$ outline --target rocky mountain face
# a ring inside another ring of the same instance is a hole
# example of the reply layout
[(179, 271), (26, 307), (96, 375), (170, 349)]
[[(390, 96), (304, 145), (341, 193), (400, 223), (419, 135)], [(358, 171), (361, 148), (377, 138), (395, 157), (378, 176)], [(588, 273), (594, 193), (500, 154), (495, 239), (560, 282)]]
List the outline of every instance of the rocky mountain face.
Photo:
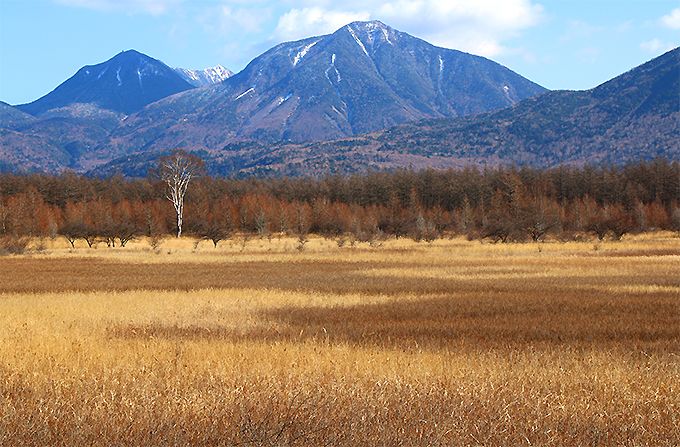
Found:
[(465, 119), (432, 121), (417, 126), (407, 125), (389, 130), (380, 135), (379, 140), (388, 148), (404, 151), (407, 142), (412, 145), (408, 152), (456, 158), (471, 157), (535, 165), (550, 165), (567, 162), (580, 163), (621, 163), (660, 156), (680, 160), (680, 47), (588, 91), (557, 91), (524, 101), (508, 109)]
[(171, 68), (159, 61), (133, 50), (120, 53), (104, 63), (84, 67), (50, 93), (30, 103), (16, 106), (21, 110), (32, 115), (40, 115), (50, 110), (69, 106), (75, 104), (94, 104), (99, 108), (130, 115), (145, 106), (164, 97), (194, 88)]
[(201, 70), (178, 68), (174, 69), (182, 78), (190, 84), (196, 87), (202, 87), (217, 84), (231, 77), (234, 73), (221, 65), (218, 65)]
[[(469, 117), (428, 120), (396, 126), (387, 130), (348, 138), (316, 143), (264, 145), (259, 143), (233, 143), (219, 151), (201, 151), (215, 175), (319, 175), (412, 167), (417, 169), (426, 167), (443, 168), (508, 164), (540, 166), (553, 166), (559, 164), (608, 163), (617, 164), (661, 157), (680, 161), (680, 49), (675, 49), (591, 90), (583, 91), (553, 91), (535, 98), (530, 98), (503, 110)], [(147, 151), (109, 162), (92, 173), (99, 175), (122, 172), (132, 175), (142, 175), (153, 162), (155, 156)]]
[(437, 47), (378, 22), (354, 22), (331, 34), (278, 45), (252, 61), (244, 70), (214, 87), (183, 92), (153, 104), (128, 119), (113, 134), (109, 148), (121, 155), (140, 148), (153, 151), (176, 147), (216, 150), (232, 142), (251, 140), (270, 143), (319, 141), (356, 135), (426, 118), (465, 116), (510, 106), (523, 99), (543, 93), (545, 89), (493, 61), (457, 51)]

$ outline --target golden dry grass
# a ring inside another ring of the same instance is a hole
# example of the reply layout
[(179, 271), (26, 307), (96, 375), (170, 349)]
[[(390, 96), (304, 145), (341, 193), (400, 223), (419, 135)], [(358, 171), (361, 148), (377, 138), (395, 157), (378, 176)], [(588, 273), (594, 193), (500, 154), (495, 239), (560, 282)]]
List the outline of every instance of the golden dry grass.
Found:
[(58, 240), (39, 254), (0, 258), (0, 445), (247, 445), (251, 446), (392, 445), (588, 445), (677, 446), (680, 438), (680, 239), (660, 233), (607, 243), (483, 244), (456, 239), (426, 244), (392, 240), (379, 247), (338, 248), (334, 242), (314, 238), (300, 254), (291, 239), (226, 243), (215, 250), (205, 242), (194, 249), (191, 241), (166, 241), (158, 253), (150, 252), (143, 240), (122, 249), (70, 250)]

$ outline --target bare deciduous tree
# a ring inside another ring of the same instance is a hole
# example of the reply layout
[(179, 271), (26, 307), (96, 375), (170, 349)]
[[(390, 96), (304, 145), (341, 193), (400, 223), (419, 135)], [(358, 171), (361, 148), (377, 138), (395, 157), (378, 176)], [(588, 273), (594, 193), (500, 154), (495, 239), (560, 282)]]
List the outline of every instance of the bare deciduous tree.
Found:
[(9, 211), (8, 209), (3, 203), (2, 197), (0, 195), (0, 234), (5, 234), (7, 233), (9, 217)]
[(175, 150), (169, 155), (159, 159), (160, 176), (167, 186), (166, 198), (172, 203), (176, 213), (177, 223), (177, 238), (181, 237), (184, 205), (184, 199), (190, 180), (202, 174), (204, 170), (204, 162), (198, 156), (187, 153), (182, 150)]

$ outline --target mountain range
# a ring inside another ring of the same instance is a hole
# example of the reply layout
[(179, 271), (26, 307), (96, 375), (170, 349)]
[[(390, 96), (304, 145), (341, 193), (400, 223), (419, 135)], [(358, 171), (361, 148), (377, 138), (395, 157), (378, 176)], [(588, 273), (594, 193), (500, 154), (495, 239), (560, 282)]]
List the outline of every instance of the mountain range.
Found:
[(195, 151), (208, 160), (213, 173), (228, 175), (272, 174), (315, 175), (401, 167), (440, 167), (510, 163), (546, 166), (562, 163), (617, 162), (660, 156), (680, 159), (678, 48), (589, 91), (548, 91), (491, 60), (461, 52), (437, 47), (377, 21), (351, 23), (332, 34), (280, 44), (258, 57), (236, 75), (220, 66), (202, 71), (175, 69), (133, 50), (121, 53), (107, 62), (83, 68), (49, 94), (33, 102), (15, 107), (0, 102), (0, 170), (57, 172), (66, 168), (101, 175), (117, 172), (141, 176), (160, 154), (177, 147)]
[(378, 22), (354, 22), (329, 35), (278, 45), (252, 61), (244, 70), (211, 89), (194, 90), (171, 96), (151, 105), (129, 119), (112, 134), (111, 150), (124, 154), (136, 149), (160, 150), (177, 145), (201, 149), (214, 149), (233, 142), (253, 140), (270, 143), (285, 141), (296, 142), (321, 141), (360, 134), (426, 118), (463, 116), (506, 107), (526, 98), (545, 92), (545, 89), (490, 60), (460, 52), (436, 47)]

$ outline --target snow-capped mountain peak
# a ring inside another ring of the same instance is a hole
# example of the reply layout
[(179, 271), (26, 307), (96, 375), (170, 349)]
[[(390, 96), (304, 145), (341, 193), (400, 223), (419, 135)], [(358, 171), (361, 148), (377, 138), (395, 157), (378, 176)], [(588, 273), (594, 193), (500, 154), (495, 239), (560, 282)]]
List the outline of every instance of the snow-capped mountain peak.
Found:
[(357, 42), (361, 46), (364, 48), (367, 46), (372, 47), (377, 44), (384, 43), (394, 45), (399, 36), (398, 37), (399, 32), (387, 25), (379, 21), (375, 20), (376, 21), (354, 22), (346, 26), (347, 30)]
[(232, 76), (233, 72), (219, 64), (218, 65), (201, 70), (179, 68), (175, 68), (175, 71), (184, 79), (191, 84), (197, 87), (211, 85), (219, 83)]

